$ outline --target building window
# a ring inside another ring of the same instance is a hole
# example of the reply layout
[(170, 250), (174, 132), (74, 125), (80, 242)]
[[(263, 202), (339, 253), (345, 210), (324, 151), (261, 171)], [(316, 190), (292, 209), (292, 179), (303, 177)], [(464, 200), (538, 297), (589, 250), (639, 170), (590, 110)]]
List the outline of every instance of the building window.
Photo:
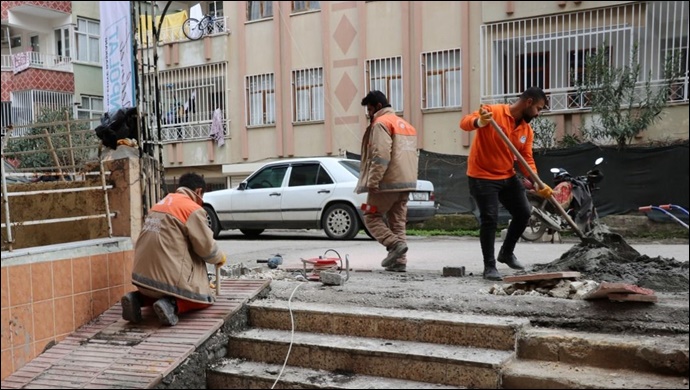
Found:
[(307, 11), (312, 10), (319, 10), (320, 8), (320, 2), (318, 1), (292, 1), (292, 12), (294, 13)]
[(402, 57), (395, 57), (391, 58), (366, 60), (365, 71), (367, 75), (366, 80), (366, 91), (378, 90), (384, 93), (392, 107), (397, 112), (403, 112), (403, 89), (402, 66)]
[(323, 77), (323, 68), (311, 68), (313, 69), (296, 70), (292, 72), (293, 122), (298, 123), (299, 122), (320, 121), (324, 120), (324, 100)]
[(21, 48), (22, 45), (21, 36), (14, 36), (10, 38), (10, 47), (13, 48)]
[(449, 50), (425, 53), (421, 53), (422, 75), (422, 109), (461, 107), (461, 54), (460, 49)]
[(94, 96), (87, 96), (83, 95), (81, 99), (81, 103), (77, 110), (77, 119), (91, 119), (90, 126), (91, 128), (95, 128), (99, 123), (93, 119), (99, 119), (104, 112), (103, 98)]
[(77, 23), (77, 31), (75, 32), (77, 44), (77, 60), (82, 62), (99, 63), (100, 61), (100, 47), (99, 43), (100, 37), (100, 26), (99, 22), (85, 19), (78, 18)]
[(247, 110), (247, 126), (257, 126), (275, 124), (275, 94), (274, 73), (266, 74), (247, 76), (245, 81)]
[[(480, 29), (480, 81), (481, 99), (483, 103), (497, 103), (512, 102), (528, 87), (541, 86), (549, 98), (548, 109), (553, 112), (587, 108), (589, 102), (578, 98), (578, 81), (587, 74), (586, 59), (604, 45), (610, 50), (607, 58), (611, 67), (618, 68), (631, 65), (632, 48), (637, 45), (641, 70), (637, 85), (641, 93), (647, 80), (654, 85), (664, 82), (665, 49), (679, 49), (682, 61), (682, 47), (687, 47), (688, 33), (688, 8), (685, 3), (670, 1), (652, 1), (630, 3), (578, 12), (574, 12), (482, 25)], [(679, 65), (682, 75), (669, 97), (669, 101), (687, 101), (688, 65), (687, 60)]]
[(224, 16), (223, 7), (223, 1), (210, 1), (209, 0), (208, 5), (209, 14), (217, 18)]
[(247, 20), (249, 21), (273, 17), (272, 1), (247, 1)]
[[(227, 136), (227, 98), (226, 93), (228, 89), (226, 77), (227, 73), (227, 62), (218, 63), (160, 71), (158, 77), (158, 82), (160, 86), (160, 104), (162, 135), (162, 141), (208, 139), (216, 110), (220, 110), (220, 117), (223, 127), (223, 133)], [(146, 85), (154, 85), (153, 74), (148, 74), (145, 81)], [(155, 116), (149, 116), (151, 128), (156, 128)], [(156, 112), (154, 102), (149, 102), (148, 112)]]
[(55, 53), (60, 57), (65, 57), (69, 58), (71, 55), (71, 51), (70, 32), (68, 27), (62, 27), (54, 30), (56, 49)]

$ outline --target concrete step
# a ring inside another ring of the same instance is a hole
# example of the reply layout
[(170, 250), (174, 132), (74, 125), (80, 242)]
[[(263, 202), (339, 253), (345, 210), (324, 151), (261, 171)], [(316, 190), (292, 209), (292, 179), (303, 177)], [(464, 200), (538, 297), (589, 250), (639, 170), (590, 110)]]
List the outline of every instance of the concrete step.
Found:
[(580, 366), (588, 366), (612, 369), (623, 369), (648, 372), (665, 375), (688, 375), (689, 358), (688, 335), (657, 337), (634, 335), (617, 335), (579, 332), (553, 329), (525, 328), (518, 338), (517, 347), (517, 359), (529, 359), (565, 363)]
[(509, 363), (504, 367), (502, 377), (502, 388), (513, 389), (617, 389), (625, 388), (636, 389), (688, 389), (688, 382), (686, 377), (675, 377), (628, 370), (614, 370), (595, 367), (589, 367), (573, 364), (532, 360), (516, 360)]
[[(357, 389), (456, 389), (461, 388), (428, 383), (370, 376), (355, 374), (351, 372), (332, 372), (292, 366), (286, 366), (275, 388), (316, 388)], [(282, 364), (270, 364), (239, 359), (225, 359), (207, 372), (207, 389), (264, 389), (271, 388), (281, 372)]]
[[(521, 328), (529, 324), (527, 319), (512, 317), (491, 317), (450, 313), (365, 307), (297, 302), (291, 302), (291, 307), (296, 331), (305, 332), (335, 334), (350, 336), (380, 338), (392, 340), (412, 341), (514, 351), (516, 335)], [(249, 304), (249, 322), (251, 327), (291, 330), (290, 314), (287, 301), (271, 301), (261, 300)]]
[(289, 353), (288, 365), (332, 371), (352, 372), (356, 374), (468, 387), (483, 388), (496, 388), (499, 384), (501, 366), (514, 357), (514, 352), (488, 349), (384, 339), (298, 332), (270, 329), (250, 329), (230, 337), (228, 352), (229, 357), (276, 364), (282, 364), (287, 356), (291, 340), (295, 340)]

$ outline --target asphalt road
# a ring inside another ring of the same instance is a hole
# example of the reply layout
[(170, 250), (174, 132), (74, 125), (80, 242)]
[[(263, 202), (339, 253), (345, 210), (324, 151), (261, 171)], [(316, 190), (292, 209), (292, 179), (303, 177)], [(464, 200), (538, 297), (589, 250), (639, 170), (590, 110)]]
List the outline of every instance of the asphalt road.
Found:
[[(358, 235), (354, 240), (346, 241), (330, 240), (322, 231), (308, 230), (268, 230), (255, 239), (249, 239), (238, 231), (224, 231), (218, 241), (220, 246), (228, 256), (228, 264), (243, 263), (251, 268), (257, 265), (256, 259), (266, 259), (279, 252), (285, 260), (281, 268), (302, 268), (301, 258), (308, 259), (324, 255), (327, 250), (332, 249), (338, 252), (343, 259), (347, 256), (350, 262), (350, 267), (356, 270), (381, 270), (380, 262), (386, 255), (385, 248), (364, 234)], [(465, 237), (435, 236), (431, 237), (411, 236), (408, 240), (408, 270), (441, 271), (445, 266), (454, 267), (464, 266), (467, 273), (481, 273), (483, 266), (478, 238)], [(537, 243), (527, 242), (519, 242), (514, 253), (525, 266), (541, 263), (548, 263), (556, 259), (577, 243), (577, 239), (570, 239), (569, 242), (559, 243), (541, 242)], [(642, 254), (654, 257), (674, 258), (680, 261), (689, 261), (688, 243), (678, 244), (671, 244), (660, 242), (638, 242), (625, 240)], [(499, 263), (499, 271), (504, 275), (510, 275), (513, 271)], [(500, 246), (500, 239), (496, 241), (496, 254)], [(326, 257), (337, 257), (333, 252), (329, 252)]]

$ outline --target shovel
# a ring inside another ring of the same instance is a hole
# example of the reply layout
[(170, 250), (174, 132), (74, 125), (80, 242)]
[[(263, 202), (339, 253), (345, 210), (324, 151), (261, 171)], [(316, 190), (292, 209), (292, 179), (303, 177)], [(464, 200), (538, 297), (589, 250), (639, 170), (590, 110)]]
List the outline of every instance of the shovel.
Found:
[[(534, 171), (518, 151), (498, 124), (491, 117), (490, 123), (521, 164), (529, 174), (533, 181), (542, 189), (545, 185)], [(586, 236), (563, 208), (557, 200), (551, 195), (548, 199), (552, 205), (556, 208), (561, 215), (568, 223), (584, 244), (600, 247), (608, 247), (605, 244), (593, 238)]]

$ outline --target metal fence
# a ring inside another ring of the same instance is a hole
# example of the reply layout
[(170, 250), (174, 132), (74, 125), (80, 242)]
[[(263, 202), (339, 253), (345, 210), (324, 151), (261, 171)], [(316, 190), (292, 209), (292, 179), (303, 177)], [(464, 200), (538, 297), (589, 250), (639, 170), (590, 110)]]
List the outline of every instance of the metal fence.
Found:
[[(2, 136), (2, 207), (3, 220), (0, 226), (4, 229), (5, 245), (12, 251), (15, 240), (13, 234), (13, 227), (49, 224), (103, 218), (107, 223), (107, 236), (112, 237), (112, 218), (115, 214), (110, 211), (108, 193), (112, 186), (106, 184), (106, 172), (100, 154), (100, 142), (90, 127), (91, 120), (71, 120), (66, 112), (65, 120), (8, 128)], [(45, 215), (35, 215), (35, 219), (14, 221), (10, 203), (10, 197), (31, 197), (70, 192), (94, 191), (102, 192), (104, 213), (86, 209), (80, 214), (47, 219)], [(11, 184), (32, 183), (47, 181), (58, 181), (75, 183), (73, 187), (68, 188), (32, 189), (22, 186), (22, 190), (12, 190)], [(22, 136), (11, 136), (16, 131)]]

